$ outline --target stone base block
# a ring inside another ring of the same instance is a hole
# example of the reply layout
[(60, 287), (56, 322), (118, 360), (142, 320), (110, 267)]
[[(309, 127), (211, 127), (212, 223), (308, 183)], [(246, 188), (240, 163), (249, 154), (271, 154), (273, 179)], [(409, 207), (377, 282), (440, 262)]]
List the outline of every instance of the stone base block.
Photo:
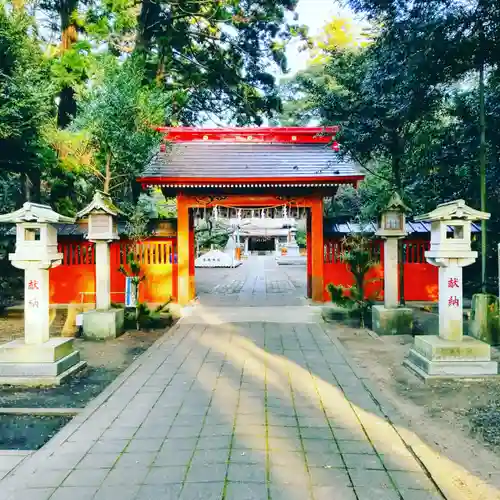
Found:
[(449, 341), (436, 336), (416, 336), (414, 347), (410, 349), (409, 357), (402, 363), (424, 380), (436, 378), (440, 379), (447, 378), (465, 378), (493, 376), (498, 374), (498, 364), (490, 360), (490, 346), (473, 338), (466, 337), (461, 341)]
[(86, 361), (80, 361), (57, 375), (48, 376), (42, 375), (40, 376), (35, 374), (29, 375), (0, 375), (0, 385), (8, 385), (24, 387), (44, 387), (57, 386), (63, 383), (68, 378), (86, 367), (87, 365)]
[(490, 361), (491, 357), (489, 345), (474, 338), (466, 336), (460, 341), (447, 340), (434, 335), (420, 335), (415, 336), (413, 350), (417, 352), (425, 358), (431, 361)]
[(123, 333), (124, 325), (124, 309), (110, 309), (108, 310), (94, 310), (83, 313), (83, 335), (86, 339), (95, 340), (104, 340), (117, 337)]
[(31, 386), (49, 386), (58, 385), (70, 375), (86, 366), (86, 362), (80, 360), (80, 352), (74, 350), (73, 339), (61, 338), (53, 338), (42, 344), (26, 344), (21, 340), (16, 340), (0, 346), (0, 385)]
[(472, 307), (471, 316), (469, 322), (469, 334), (477, 339), (492, 345), (500, 345), (500, 301), (496, 296), (488, 294), (474, 294), (472, 300)]
[(289, 255), (285, 254), (287, 255), (280, 255), (277, 259), (277, 264), (280, 265), (306, 265), (308, 259), (304, 256), (296, 255)]
[(18, 339), (7, 343), (0, 346), (0, 363), (53, 363), (69, 355), (74, 352), (73, 339), (63, 338), (51, 338), (43, 344), (26, 344), (23, 339)]
[(377, 305), (372, 307), (372, 329), (379, 335), (395, 335), (412, 334), (413, 328), (413, 311), (409, 308), (386, 308), (380, 305)]

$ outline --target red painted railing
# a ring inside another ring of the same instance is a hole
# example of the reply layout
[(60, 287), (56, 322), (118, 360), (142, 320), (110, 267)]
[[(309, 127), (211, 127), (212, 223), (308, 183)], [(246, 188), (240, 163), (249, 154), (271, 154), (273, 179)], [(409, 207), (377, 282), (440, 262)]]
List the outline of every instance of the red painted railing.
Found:
[[(140, 263), (141, 268), (146, 276), (140, 287), (139, 300), (150, 303), (165, 303), (170, 297), (177, 298), (177, 288), (176, 238), (156, 238), (135, 245), (128, 241), (118, 241), (110, 244), (110, 257), (111, 301), (118, 303), (124, 303), (125, 281), (125, 276), (119, 272), (120, 265), (127, 265), (127, 253), (134, 250), (136, 260)], [(51, 304), (90, 303), (95, 302), (95, 265), (94, 244), (89, 242), (65, 242), (59, 244), (59, 251), (63, 253), (63, 260), (61, 265), (50, 270), (50, 300)]]
[[(424, 253), (429, 247), (429, 241), (421, 240), (404, 240), (404, 284), (405, 300), (412, 301), (438, 301), (438, 269), (426, 262)], [(325, 239), (324, 248), (324, 279), (325, 287), (324, 298), (327, 302), (330, 298), (325, 286), (331, 283), (348, 287), (353, 285), (353, 277), (343, 259), (343, 255), (346, 250), (341, 239), (337, 238)], [(379, 300), (383, 299), (383, 240), (372, 240), (373, 259), (376, 263), (372, 270), (368, 273), (367, 279), (372, 280), (367, 286), (367, 296), (378, 296)]]
[[(354, 283), (353, 276), (349, 269), (349, 265), (344, 262), (344, 257), (345, 253), (348, 249), (342, 240), (338, 239), (325, 239), (324, 246), (324, 281), (325, 285), (324, 300), (329, 302), (330, 296), (325, 287), (329, 284), (340, 285), (344, 287), (351, 287)], [(383, 295), (383, 277), (382, 268), (380, 264), (380, 242), (374, 241), (371, 250), (373, 259), (376, 263), (369, 272), (366, 277), (367, 281), (365, 292), (366, 296), (376, 300)]]
[(58, 248), (59, 252), (63, 253), (63, 257), (62, 264), (57, 267), (50, 269), (50, 303), (55, 304), (61, 304), (85, 302), (95, 302), (95, 263), (94, 244), (90, 242), (69, 242), (67, 243), (59, 243)]
[(176, 238), (165, 238), (145, 241), (135, 245), (129, 241), (122, 241), (114, 243), (110, 250), (111, 272), (111, 293), (112, 301), (119, 303), (124, 303), (125, 277), (119, 270), (121, 264), (127, 269), (127, 256), (130, 252), (134, 253), (135, 261), (139, 263), (146, 278), (141, 284), (139, 290), (139, 301), (150, 303), (164, 303), (177, 296), (177, 267), (175, 256)]

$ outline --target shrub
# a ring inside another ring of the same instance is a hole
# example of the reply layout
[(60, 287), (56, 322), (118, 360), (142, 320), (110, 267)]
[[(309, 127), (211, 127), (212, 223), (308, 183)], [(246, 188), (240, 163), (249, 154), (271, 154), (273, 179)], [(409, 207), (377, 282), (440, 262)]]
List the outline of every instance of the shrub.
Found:
[(361, 327), (365, 327), (365, 319), (369, 314), (374, 303), (378, 296), (378, 290), (368, 295), (367, 292), (367, 285), (374, 282), (380, 281), (380, 278), (368, 278), (367, 275), (373, 269), (376, 264), (372, 257), (371, 250), (368, 239), (362, 236), (355, 235), (345, 241), (347, 249), (343, 255), (343, 261), (347, 264), (350, 271), (353, 276), (354, 284), (349, 287), (338, 285), (328, 284), (327, 289), (330, 294), (332, 302), (344, 308), (348, 309), (351, 316), (359, 318), (359, 323)]

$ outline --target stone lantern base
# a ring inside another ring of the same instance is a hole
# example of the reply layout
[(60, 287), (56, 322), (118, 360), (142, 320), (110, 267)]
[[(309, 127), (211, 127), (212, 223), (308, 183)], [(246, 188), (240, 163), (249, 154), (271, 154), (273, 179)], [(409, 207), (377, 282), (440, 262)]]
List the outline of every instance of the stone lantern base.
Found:
[(413, 312), (411, 308), (387, 308), (381, 305), (376, 305), (372, 307), (372, 329), (379, 335), (411, 335), (413, 330)]
[(46, 342), (38, 344), (26, 344), (23, 339), (15, 340), (0, 346), (0, 385), (29, 386), (52, 386), (59, 385), (68, 377), (86, 366), (86, 362), (80, 360), (80, 353), (73, 347), (73, 339), (63, 338), (51, 338)]
[(439, 378), (465, 378), (489, 376), (498, 374), (498, 363), (491, 361), (490, 345), (470, 337), (464, 337), (460, 341), (447, 340), (437, 336), (415, 336), (414, 345), (403, 364), (424, 380)]
[(83, 334), (86, 339), (93, 340), (104, 340), (116, 338), (122, 334), (124, 330), (124, 323), (125, 313), (124, 309), (110, 309), (108, 310), (93, 310), (83, 313)]

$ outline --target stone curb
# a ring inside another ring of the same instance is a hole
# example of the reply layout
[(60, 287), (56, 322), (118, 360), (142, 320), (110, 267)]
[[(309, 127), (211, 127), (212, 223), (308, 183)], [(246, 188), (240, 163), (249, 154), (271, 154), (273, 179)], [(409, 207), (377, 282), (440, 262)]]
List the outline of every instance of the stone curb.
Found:
[(481, 481), (459, 465), (440, 454), (435, 452), (414, 433), (406, 428), (406, 424), (396, 408), (388, 400), (371, 380), (362, 368), (357, 365), (346, 348), (342, 345), (341, 341), (329, 332), (325, 332), (337, 347), (343, 358), (371, 395), (385, 417), (400, 437), (405, 445), (413, 454), (429, 477), (446, 500), (500, 500), (500, 492), (495, 488)]
[(0, 408), (0, 415), (17, 415), (40, 416), (75, 416), (83, 412), (85, 408), (44, 408), (40, 407), (28, 408)]

